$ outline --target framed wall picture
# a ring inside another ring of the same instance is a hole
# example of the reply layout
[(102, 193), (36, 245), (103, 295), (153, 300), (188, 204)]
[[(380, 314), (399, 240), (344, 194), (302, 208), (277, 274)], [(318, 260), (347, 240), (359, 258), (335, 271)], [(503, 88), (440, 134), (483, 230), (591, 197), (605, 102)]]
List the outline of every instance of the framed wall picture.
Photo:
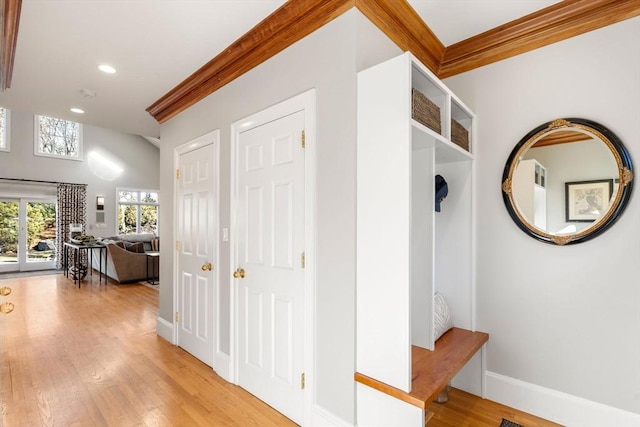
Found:
[(611, 196), (613, 191), (613, 179), (603, 179), (599, 180), (572, 182), (565, 182), (565, 189), (566, 222), (592, 222), (598, 219), (608, 210)]

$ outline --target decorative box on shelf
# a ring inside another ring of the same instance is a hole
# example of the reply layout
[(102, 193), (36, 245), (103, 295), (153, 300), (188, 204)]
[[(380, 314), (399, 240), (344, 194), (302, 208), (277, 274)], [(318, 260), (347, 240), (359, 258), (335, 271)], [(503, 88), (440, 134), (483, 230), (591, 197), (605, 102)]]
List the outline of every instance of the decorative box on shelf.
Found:
[(469, 152), (469, 131), (465, 127), (455, 120), (451, 120), (451, 141), (465, 150)]
[(440, 108), (422, 93), (414, 88), (412, 88), (412, 118), (417, 121), (438, 133), (441, 134), (441, 121)]

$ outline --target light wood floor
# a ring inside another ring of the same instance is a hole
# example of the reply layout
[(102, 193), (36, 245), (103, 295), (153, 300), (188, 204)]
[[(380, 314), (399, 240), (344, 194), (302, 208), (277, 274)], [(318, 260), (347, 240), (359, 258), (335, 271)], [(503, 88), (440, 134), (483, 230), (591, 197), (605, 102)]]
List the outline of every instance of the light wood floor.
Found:
[[(10, 301), (15, 304), (15, 311), (8, 315), (0, 314), (0, 427), (48, 426), (294, 426), (294, 423), (247, 392), (221, 379), (206, 365), (156, 335), (158, 291), (142, 285), (98, 284), (96, 275), (92, 281), (85, 281), (80, 289), (62, 275), (0, 279), (0, 285), (13, 288), (10, 297), (0, 297), (0, 302)], [(433, 404), (430, 410), (436, 414), (428, 426), (487, 426), (498, 427), (503, 417), (528, 427), (556, 425), (453, 389), (447, 404)]]

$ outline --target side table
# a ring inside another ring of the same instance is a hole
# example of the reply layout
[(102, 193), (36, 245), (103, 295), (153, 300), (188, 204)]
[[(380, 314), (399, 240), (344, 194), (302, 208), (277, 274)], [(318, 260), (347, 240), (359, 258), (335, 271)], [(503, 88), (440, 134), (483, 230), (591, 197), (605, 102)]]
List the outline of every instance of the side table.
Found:
[(158, 284), (159, 278), (159, 261), (160, 251), (147, 251), (145, 253), (147, 257), (146, 259), (147, 277), (147, 283), (154, 285)]
[[(81, 260), (80, 259), (83, 249), (87, 255), (87, 270), (92, 276), (93, 272), (92, 266), (93, 254), (93, 249), (97, 249), (99, 258), (99, 285), (102, 280), (102, 255), (104, 252), (105, 266), (106, 271), (107, 257), (106, 246), (95, 244), (84, 245), (86, 244), (77, 244), (70, 242), (64, 242), (63, 261), (63, 266), (66, 277), (69, 277), (69, 256), (68, 251), (73, 249), (73, 260), (74, 272), (73, 277), (74, 285), (77, 281), (79, 287), (82, 279), (80, 275)], [(105, 272), (105, 284), (107, 284), (107, 277)]]

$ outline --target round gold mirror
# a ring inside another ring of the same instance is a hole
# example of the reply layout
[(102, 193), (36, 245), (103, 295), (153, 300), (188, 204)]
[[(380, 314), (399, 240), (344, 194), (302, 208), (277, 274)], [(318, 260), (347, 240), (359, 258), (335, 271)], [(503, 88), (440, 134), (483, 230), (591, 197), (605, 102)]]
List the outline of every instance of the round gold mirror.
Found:
[(512, 152), (505, 166), (502, 181), (503, 200), (510, 215), (521, 230), (539, 240), (547, 243), (561, 245), (578, 243), (591, 239), (609, 228), (619, 217), (630, 199), (634, 175), (630, 156), (619, 138), (607, 128), (590, 120), (575, 118), (553, 120), (534, 129), (521, 139)]

